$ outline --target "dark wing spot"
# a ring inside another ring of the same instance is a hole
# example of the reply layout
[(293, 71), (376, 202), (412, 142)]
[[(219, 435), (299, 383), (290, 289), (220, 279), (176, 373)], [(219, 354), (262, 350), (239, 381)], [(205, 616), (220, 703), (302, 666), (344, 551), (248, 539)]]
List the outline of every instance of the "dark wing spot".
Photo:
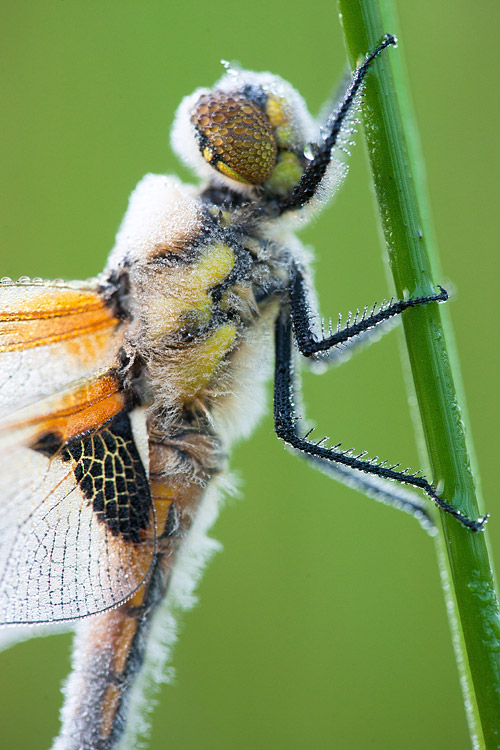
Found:
[(63, 444), (61, 437), (57, 433), (51, 432), (47, 432), (37, 438), (35, 442), (30, 447), (48, 458), (52, 458), (62, 448)]
[[(99, 432), (67, 443), (61, 453), (62, 460), (73, 462), (75, 478), (85, 496), (91, 503), (97, 519), (106, 525), (113, 535), (122, 536), (125, 540), (137, 543), (141, 542), (141, 531), (147, 528), (151, 521), (151, 510), (152, 504), (148, 480), (134, 440), (128, 413), (120, 413), (114, 420)], [(45, 452), (52, 444), (48, 438), (38, 451)]]

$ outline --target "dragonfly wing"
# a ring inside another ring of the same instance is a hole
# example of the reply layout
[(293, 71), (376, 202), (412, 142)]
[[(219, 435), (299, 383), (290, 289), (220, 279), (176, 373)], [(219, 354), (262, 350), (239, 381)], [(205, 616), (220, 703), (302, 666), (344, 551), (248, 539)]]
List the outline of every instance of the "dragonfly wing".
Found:
[(0, 286), (0, 441), (0, 621), (5, 624), (46, 623), (75, 619), (117, 606), (131, 596), (147, 577), (155, 557), (155, 524), (148, 479), (136, 445), (125, 398), (114, 366), (96, 373), (101, 365), (114, 364), (121, 340), (120, 323), (95, 287), (44, 283), (4, 284)]
[[(0, 505), (0, 621), (6, 624), (46, 622), (74, 619), (104, 611), (123, 602), (132, 595), (148, 576), (155, 556), (155, 526), (148, 479), (136, 446), (128, 413), (122, 409), (98, 430), (91, 426), (90, 433), (60, 441), (53, 424), (64, 427), (61, 416), (48, 416), (46, 423), (36, 423), (37, 438), (32, 425), (18, 427), (18, 441), (10, 430), (0, 438), (0, 474), (3, 478)], [(70, 421), (74, 415), (63, 418)]]

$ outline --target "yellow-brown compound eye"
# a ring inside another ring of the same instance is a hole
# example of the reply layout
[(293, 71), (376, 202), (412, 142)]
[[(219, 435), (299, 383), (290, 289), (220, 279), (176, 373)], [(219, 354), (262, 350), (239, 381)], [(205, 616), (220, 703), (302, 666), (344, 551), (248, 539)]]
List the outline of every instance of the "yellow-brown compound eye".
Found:
[(230, 94), (218, 91), (201, 96), (190, 117), (200, 137), (200, 149), (205, 159), (224, 175), (240, 182), (255, 185), (263, 184), (272, 173), (276, 164), (277, 154), (277, 147), (273, 130), (267, 115), (252, 101), (236, 93)]

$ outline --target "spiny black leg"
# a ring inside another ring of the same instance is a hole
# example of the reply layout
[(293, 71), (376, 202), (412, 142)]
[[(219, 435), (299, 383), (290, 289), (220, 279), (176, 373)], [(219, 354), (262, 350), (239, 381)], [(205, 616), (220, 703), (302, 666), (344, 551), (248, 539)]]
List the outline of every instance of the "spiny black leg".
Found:
[(390, 34), (386, 34), (379, 46), (367, 56), (364, 62), (355, 70), (350, 84), (335, 114), (329, 133), (322, 143), (318, 146), (314, 157), (305, 170), (299, 182), (293, 191), (291, 197), (282, 201), (279, 208), (282, 213), (286, 211), (302, 207), (314, 196), (331, 160), (332, 150), (337, 143), (341, 130), (358, 94), (364, 78), (373, 60), (387, 47), (397, 43), (395, 37)]
[(448, 300), (448, 293), (439, 285), (440, 293), (435, 295), (425, 296), (397, 301), (368, 315), (366, 308), (361, 319), (323, 339), (318, 340), (311, 329), (309, 314), (309, 306), (304, 278), (298, 267), (294, 266), (292, 272), (290, 293), (291, 313), (295, 337), (299, 350), (304, 356), (309, 357), (316, 353), (328, 350), (334, 346), (345, 343), (354, 337), (401, 313), (408, 308), (427, 304), (431, 302), (439, 302)]
[(367, 460), (363, 460), (360, 456), (365, 454), (352, 455), (351, 451), (339, 451), (325, 447), (320, 443), (313, 443), (298, 434), (296, 416), (294, 412), (292, 360), (292, 329), (289, 309), (284, 306), (276, 323), (275, 340), (276, 363), (275, 368), (274, 397), (274, 422), (277, 435), (292, 447), (309, 456), (313, 456), (361, 471), (422, 489), (434, 502), (437, 506), (457, 519), (466, 527), (474, 531), (479, 531), (483, 528), (488, 516), (473, 520), (439, 497), (430, 483), (423, 476), (396, 471), (394, 466), (390, 467)]
[[(308, 362), (312, 370), (320, 373), (325, 364), (328, 368), (339, 366), (350, 360), (352, 356), (357, 354), (372, 344), (378, 342), (381, 338), (394, 329), (398, 322), (397, 318), (393, 318), (387, 321), (383, 327), (375, 327), (363, 332), (339, 346), (333, 347), (324, 352), (318, 353), (308, 358)], [(337, 330), (341, 330), (339, 324)]]
[(421, 498), (405, 486), (400, 485), (380, 477), (361, 472), (346, 466), (314, 456), (302, 453), (303, 458), (315, 468), (328, 476), (378, 502), (404, 512), (414, 517), (420, 524), (423, 529), (432, 536), (436, 535), (437, 529), (434, 519), (426, 506), (425, 499)]

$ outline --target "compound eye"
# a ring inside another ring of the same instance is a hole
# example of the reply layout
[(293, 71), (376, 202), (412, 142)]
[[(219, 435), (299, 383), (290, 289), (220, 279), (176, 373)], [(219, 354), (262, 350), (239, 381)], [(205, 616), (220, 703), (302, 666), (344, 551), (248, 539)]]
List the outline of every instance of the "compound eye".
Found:
[(191, 119), (198, 133), (201, 152), (206, 161), (226, 176), (240, 182), (253, 185), (263, 184), (273, 172), (277, 158), (277, 147), (272, 126), (266, 114), (252, 101), (237, 93), (230, 94), (219, 91), (214, 91), (201, 97), (192, 112)]

